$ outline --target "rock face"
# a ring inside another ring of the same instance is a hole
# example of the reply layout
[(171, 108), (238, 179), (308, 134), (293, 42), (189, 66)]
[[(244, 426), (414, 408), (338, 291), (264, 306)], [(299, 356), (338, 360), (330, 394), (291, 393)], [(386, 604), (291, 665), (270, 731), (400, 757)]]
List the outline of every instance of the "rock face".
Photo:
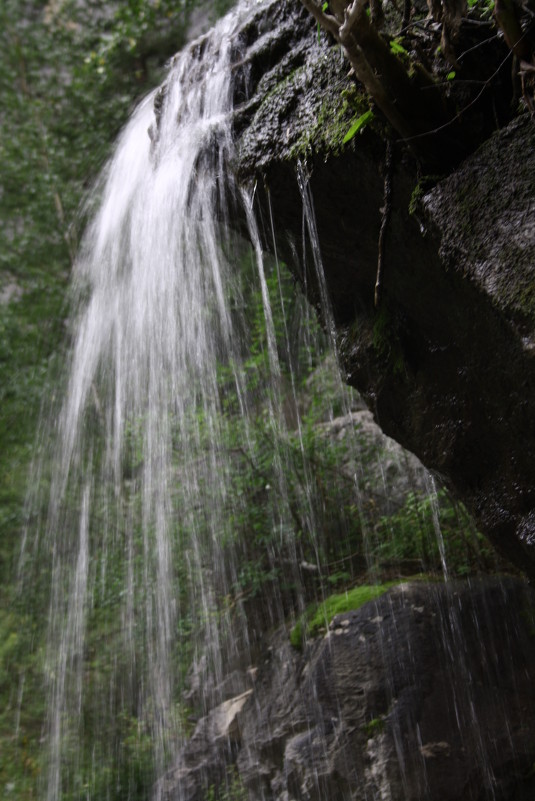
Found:
[(535, 704), (532, 691), (535, 659), (533, 593), (520, 581), (489, 580), (479, 583), (460, 583), (449, 586), (417, 583), (402, 584), (359, 609), (335, 616), (323, 637), (307, 645), (301, 654), (291, 647), (283, 630), (273, 635), (260, 661), (253, 689), (223, 703), (203, 717), (179, 756), (176, 767), (161, 781), (160, 790), (165, 800), (199, 801), (217, 788), (223, 797), (270, 801), (515, 801), (532, 799), (535, 789), (532, 767), (535, 756)]
[(317, 427), (318, 432), (338, 443), (352, 442), (356, 430), (359, 439), (346, 449), (348, 459), (337, 466), (340, 472), (347, 477), (348, 481), (353, 480), (357, 472), (361, 472), (359, 490), (366, 502), (373, 505), (376, 510), (376, 517), (392, 515), (403, 506), (410, 492), (420, 492), (424, 494), (429, 492), (428, 473), (413, 455), (400, 447), (394, 440), (388, 438), (374, 422), (371, 412), (367, 410), (359, 410), (334, 419)]
[[(260, 212), (274, 218), (277, 246), (305, 287), (311, 301), (326, 315), (320, 280), (315, 270), (312, 236), (303, 243), (303, 203), (296, 175), (297, 160), (302, 160), (301, 182), (315, 211), (314, 225), (343, 366), (348, 383), (360, 389), (382, 430), (413, 452), (467, 504), (481, 529), (504, 554), (530, 575), (535, 575), (535, 458), (535, 125), (525, 114), (492, 135), (452, 173), (427, 192), (408, 151), (398, 144), (393, 183), (392, 213), (386, 234), (383, 299), (378, 310), (373, 306), (383, 189), (384, 141), (369, 127), (345, 146), (342, 141), (356, 108), (350, 104), (352, 84), (339, 51), (318, 40), (316, 27), (296, 2), (282, 2), (269, 8), (242, 38), (256, 43), (247, 53), (249, 89), (237, 85), (236, 133), (238, 145), (237, 175), (243, 180), (259, 176), (257, 195)], [(494, 57), (500, 63), (504, 46), (497, 41)], [(484, 140), (487, 116), (483, 107), (480, 117)], [(504, 97), (493, 87), (495, 103)], [(265, 247), (274, 246), (268, 234)]]

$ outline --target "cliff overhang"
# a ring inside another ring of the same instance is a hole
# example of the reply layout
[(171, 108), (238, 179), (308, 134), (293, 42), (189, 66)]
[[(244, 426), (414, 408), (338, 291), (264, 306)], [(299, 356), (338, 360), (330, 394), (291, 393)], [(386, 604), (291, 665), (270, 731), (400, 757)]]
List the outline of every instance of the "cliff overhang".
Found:
[[(244, 80), (236, 82), (235, 130), (238, 157), (234, 167), (240, 181), (256, 180), (259, 211), (273, 216), (277, 248), (322, 314), (320, 290), (308, 244), (303, 244), (303, 206), (296, 174), (298, 163), (307, 180), (343, 371), (347, 381), (361, 392), (383, 431), (413, 452), (470, 508), (479, 526), (501, 552), (529, 575), (535, 575), (535, 202), (535, 127), (529, 116), (506, 113), (508, 73), (492, 95), (481, 100), (466, 121), (466, 156), (443, 177), (423, 177), (408, 143), (394, 142), (391, 207), (384, 243), (382, 298), (377, 309), (374, 300), (385, 178), (385, 128), (378, 117), (348, 142), (343, 141), (352, 123), (368, 108), (338, 48), (330, 44), (295, 0), (270, 6), (242, 37), (247, 67)], [(497, 36), (488, 65), (503, 60), (503, 44)], [(267, 233), (265, 246), (274, 246)]]

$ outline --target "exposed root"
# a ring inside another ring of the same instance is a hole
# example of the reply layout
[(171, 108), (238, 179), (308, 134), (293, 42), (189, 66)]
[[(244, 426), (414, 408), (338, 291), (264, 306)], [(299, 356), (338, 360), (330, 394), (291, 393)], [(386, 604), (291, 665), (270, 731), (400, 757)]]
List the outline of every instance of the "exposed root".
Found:
[(391, 140), (387, 140), (386, 145), (385, 163), (384, 168), (385, 173), (384, 178), (384, 201), (381, 210), (381, 224), (378, 241), (378, 258), (374, 300), (375, 309), (379, 308), (381, 302), (383, 289), (385, 240), (391, 212), (392, 204), (392, 190), (394, 167), (394, 145)]

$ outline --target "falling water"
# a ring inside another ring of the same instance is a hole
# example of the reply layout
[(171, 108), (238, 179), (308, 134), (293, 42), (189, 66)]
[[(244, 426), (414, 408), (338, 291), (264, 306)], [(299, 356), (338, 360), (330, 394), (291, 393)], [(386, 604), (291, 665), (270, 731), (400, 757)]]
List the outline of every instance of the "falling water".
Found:
[[(37, 472), (49, 482), (48, 511), (34, 550), (50, 569), (51, 585), (46, 671), (48, 687), (48, 769), (43, 779), (43, 798), (130, 799), (137, 793), (161, 798), (163, 777), (189, 733), (186, 673), (192, 698), (199, 687), (200, 715), (224, 698), (219, 688), (232, 670), (253, 664), (265, 631), (301, 614), (311, 597), (327, 594), (321, 575), (325, 562), (343, 563), (345, 580), (352, 579), (357, 528), (361, 560), (374, 547), (363, 510), (367, 469), (353, 425), (351, 398), (335, 376), (336, 392), (325, 390), (323, 423), (338, 415), (353, 459), (341, 483), (353, 502), (348, 515), (338, 510), (336, 541), (320, 542), (317, 533), (328, 526), (339, 497), (325, 498), (316, 474), (323, 455), (311, 454), (310, 431), (298, 386), (336, 346), (306, 170), (300, 165), (297, 177), (303, 203), (304, 253), (311, 252), (322, 299), (326, 334), (320, 331), (305, 303), (295, 295), (277, 255), (273, 229), (271, 257), (263, 252), (255, 208), (255, 186), (237, 188), (232, 181), (232, 100), (241, 57), (239, 28), (266, 3), (247, 0), (174, 60), (164, 85), (141, 103), (127, 127), (89, 205), (96, 209), (83, 240), (74, 273), (72, 335), (64, 401), (55, 425), (56, 443), (50, 475), (43, 462)], [(236, 219), (249, 236), (245, 240), (233, 228)], [(433, 522), (438, 526), (438, 508), (433, 500)], [(310, 731), (318, 712), (310, 710)]]
[[(229, 177), (232, 154), (231, 117), (235, 62), (239, 61), (238, 29), (260, 4), (247, 1), (174, 60), (165, 84), (141, 103), (122, 135), (90, 205), (98, 207), (84, 237), (74, 272), (72, 335), (65, 399), (57, 421), (57, 438), (42, 552), (50, 554), (52, 582), (47, 659), (49, 694), (47, 800), (56, 801), (66, 792), (91, 797), (110, 791), (91, 783), (114, 744), (113, 730), (122, 726), (121, 739), (151, 744), (149, 783), (163, 772), (183, 733), (184, 721), (177, 700), (177, 650), (185, 640), (196, 644), (188, 657), (208, 687), (220, 684), (233, 653), (246, 654), (251, 636), (236, 586), (240, 587), (238, 531), (245, 504), (234, 478), (235, 462), (246, 460), (257, 478), (271, 533), (266, 539), (267, 572), (283, 559), (299, 593), (301, 550), (295, 543), (296, 515), (313, 540), (315, 514), (307, 480), (292, 499), (284, 476), (303, 447), (295, 389), (283, 398), (283, 382), (262, 249), (253, 210), (254, 188), (237, 191)], [(253, 249), (231, 231), (229, 222), (239, 206), (248, 226)], [(284, 592), (273, 587), (268, 617), (280, 622), (286, 612)], [(252, 421), (260, 416), (269, 450), (267, 464)], [(284, 448), (288, 420), (299, 429), (297, 449)], [(254, 301), (264, 318), (253, 331), (246, 306)], [(285, 318), (286, 356), (291, 363), (293, 347)], [(238, 431), (232, 432), (228, 419), (239, 415)], [(106, 786), (119, 782), (118, 776), (108, 776)], [(98, 731), (102, 742), (90, 742)]]

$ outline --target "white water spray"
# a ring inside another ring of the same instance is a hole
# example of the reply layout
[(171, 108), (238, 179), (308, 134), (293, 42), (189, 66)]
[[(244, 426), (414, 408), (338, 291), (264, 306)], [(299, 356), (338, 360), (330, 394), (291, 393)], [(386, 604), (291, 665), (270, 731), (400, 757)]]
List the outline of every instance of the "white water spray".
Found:
[[(231, 305), (239, 294), (225, 224), (233, 197), (226, 167), (232, 154), (231, 117), (236, 30), (259, 5), (250, 1), (221, 21), (214, 31), (176, 58), (155, 106), (155, 92), (143, 101), (124, 132), (98, 191), (102, 194), (98, 212), (89, 226), (75, 267), (74, 292), (77, 313), (66, 397), (58, 422), (59, 435), (46, 535), (53, 554), (54, 593), (51, 601), (49, 651), (51, 751), (47, 798), (56, 801), (65, 788), (60, 769), (73, 739), (84, 738), (80, 714), (86, 617), (101, 614), (103, 605), (121, 600), (125, 662), (116, 664), (110, 687), (111, 716), (120, 714), (126, 695), (135, 720), (143, 720), (155, 748), (156, 773), (162, 772), (178, 731), (174, 713), (172, 655), (176, 642), (181, 589), (176, 566), (188, 562), (215, 663), (220, 652), (213, 588), (225, 523), (220, 516), (228, 497), (228, 468), (218, 456), (222, 407), (218, 368), (226, 364), (245, 417), (248, 403), (243, 385), (241, 342), (236, 331), (245, 325)], [(271, 370), (277, 373), (277, 357), (268, 303), (265, 297)], [(72, 524), (79, 508), (79, 547), (73, 546)], [(117, 586), (115, 599), (108, 599), (110, 583)], [(125, 664), (131, 665), (126, 676), (119, 676)], [(260, 271), (263, 297), (266, 281)], [(147, 662), (139, 666), (139, 652)]]

